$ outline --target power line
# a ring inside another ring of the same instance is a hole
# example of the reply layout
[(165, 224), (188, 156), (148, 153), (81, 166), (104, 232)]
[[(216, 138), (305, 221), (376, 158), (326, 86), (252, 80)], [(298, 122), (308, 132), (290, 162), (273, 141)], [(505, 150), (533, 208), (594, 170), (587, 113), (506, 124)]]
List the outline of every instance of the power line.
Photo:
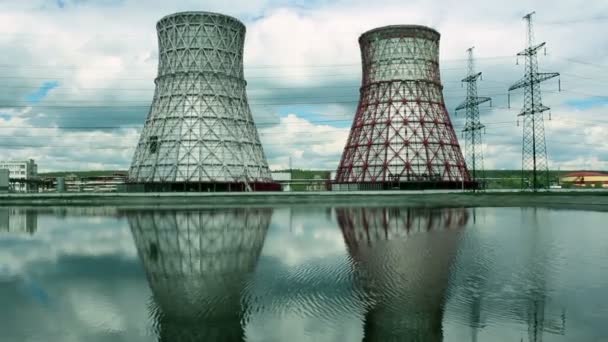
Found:
[(566, 20), (561, 20), (542, 22), (538, 24), (542, 25), (561, 25), (572, 24), (585, 23), (597, 21), (604, 21), (608, 20), (608, 15), (598, 15), (590, 17)]
[(578, 64), (590, 66), (602, 69), (608, 69), (608, 65), (603, 65), (590, 62), (576, 59), (572, 58), (565, 58), (557, 57), (563, 60)]
[[(103, 146), (84, 146), (81, 144), (66, 145), (32, 144), (6, 144), (0, 143), (0, 148), (57, 148), (74, 149), (80, 151), (88, 149), (97, 150), (128, 150), (136, 148), (136, 146), (115, 146), (111, 145)], [(283, 142), (277, 143), (263, 143), (262, 146), (278, 146), (293, 145), (297, 146), (307, 144), (329, 144), (333, 142), (326, 140), (305, 140), (300, 142), (287, 144)], [(589, 146), (602, 148), (596, 144), (583, 142), (578, 141), (574, 142), (558, 140), (552, 140), (550, 139), (547, 141), (570, 146), (579, 146), (588, 148)], [(498, 134), (487, 134), (490, 135), (498, 136)], [(339, 152), (335, 153), (339, 155)]]
[[(80, 65), (26, 64), (17, 64), (5, 63), (0, 65), (0, 68), (15, 69), (27, 69), (80, 70), (86, 70), (89, 72), (93, 70), (99, 70), (104, 73), (106, 69), (111, 69), (115, 68), (114, 66), (94, 65)], [(362, 66), (360, 62), (355, 62), (351, 63), (321, 64), (278, 64), (256, 65), (245, 65), (244, 69), (246, 73), (250, 69), (283, 69), (287, 68), (302, 69), (331, 68), (353, 68), (358, 69)], [(439, 61), (442, 65), (446, 63), (455, 62), (466, 62), (460, 67), (440, 67), (441, 70), (466, 70), (466, 65), (467, 59), (454, 58), (456, 59), (442, 59)], [(570, 57), (558, 57), (559, 59), (567, 62), (593, 66), (600, 68), (608, 68), (608, 65), (601, 65), (590, 62), (580, 60)], [(147, 70), (154, 71), (157, 67), (156, 63), (147, 67), (129, 66), (129, 71), (138, 70)], [(477, 57), (476, 60), (486, 60), (509, 59), (513, 56), (487, 56), (485, 57)], [(141, 80), (147, 80), (150, 78), (141, 78)]]
[[(138, 109), (146, 109), (150, 108), (150, 105), (118, 105), (120, 106), (112, 105), (20, 105), (0, 104), (0, 108), (36, 108), (59, 109), (98, 109), (115, 110)], [(317, 102), (295, 102), (273, 103), (249, 103), (250, 106), (292, 106), (294, 105), (305, 106), (327, 104), (357, 104), (359, 101), (319, 101)], [(508, 110), (511, 108), (504, 107), (492, 107)], [(95, 112), (90, 114), (96, 114)]]
[[(80, 101), (74, 100), (33, 104), (22, 101), (17, 101), (13, 103), (8, 103), (0, 104), (0, 108), (48, 108), (71, 109), (96, 109), (100, 108), (107, 109), (117, 109), (121, 110), (142, 108), (149, 109), (151, 101), (116, 101), (112, 103), (119, 103), (119, 105), (115, 105), (97, 104), (87, 100)], [(341, 96), (323, 97), (288, 97), (264, 98), (264, 100), (298, 100), (302, 99), (315, 101), (279, 102), (252, 102), (248, 105), (255, 106), (279, 106), (302, 105), (333, 104), (348, 104), (357, 103), (357, 101), (346, 101), (341, 99), (350, 99), (355, 97), (348, 95), (339, 95)], [(566, 89), (558, 91), (548, 91), (545, 93), (551, 93), (570, 92), (595, 97), (606, 97), (602, 95), (584, 93)], [(493, 96), (508, 96), (508, 93), (494, 93), (486, 95)], [(512, 108), (496, 106), (491, 108), (500, 109), (510, 109)], [(443, 97), (447, 98), (454, 98), (459, 95), (451, 95)], [(83, 103), (91, 103), (86, 105)]]
[[(46, 107), (63, 106), (78, 107), (81, 105), (85, 107), (95, 106), (110, 107), (150, 106), (151, 102), (150, 100), (143, 100), (139, 101), (131, 100), (112, 101), (113, 105), (107, 105), (102, 103), (98, 103), (94, 100), (64, 100), (59, 102), (57, 101), (32, 104), (26, 101), (17, 101), (10, 104), (0, 104), (0, 108), (6, 108), (23, 106), (33, 108), (40, 107), (44, 108)], [(250, 96), (251, 99), (259, 98), (259, 100), (268, 101), (302, 100), (321, 101), (340, 101), (353, 98), (356, 96), (349, 94), (337, 94), (330, 96), (289, 96), (277, 97), (255, 96)], [(444, 98), (454, 98), (459, 97), (462, 95), (451, 94), (444, 96)], [(492, 96), (507, 96), (507, 93), (495, 93), (488, 95)], [(289, 104), (292, 102), (279, 102)], [(254, 100), (252, 103), (257, 104)]]
[[(354, 72), (349, 72), (347, 73), (335, 73), (331, 74), (325, 73), (315, 73), (283, 74), (259, 76), (247, 76), (246, 80), (267, 79), (281, 79), (291, 77), (316, 78), (317, 77), (361, 77), (360, 73)], [(55, 81), (60, 80), (71, 80), (73, 77), (66, 77), (66, 75), (37, 75), (36, 76), (22, 75), (6, 75), (0, 76), (0, 79), (15, 80), (51, 80)], [(100, 80), (124, 81), (147, 82), (152, 82), (154, 78), (136, 77), (129, 78), (108, 76), (106, 77), (96, 77), (93, 79)], [(580, 78), (598, 80), (593, 76), (584, 76), (571, 73), (566, 74), (567, 75)], [(444, 80), (443, 83), (459, 83), (459, 80)], [(443, 71), (448, 70), (466, 70), (466, 68), (455, 68), (451, 69), (442, 69)], [(504, 82), (493, 80), (488, 80), (497, 83), (504, 83)], [(608, 82), (606, 79), (600, 79), (597, 81)]]
[[(0, 129), (16, 128), (20, 128), (29, 130), (34, 129), (76, 129), (80, 130), (91, 129), (98, 129), (98, 127), (85, 126), (77, 127), (39, 127), (17, 126), (0, 126)], [(517, 121), (501, 121), (497, 122), (489, 122), (485, 123), (486, 129), (492, 130), (510, 128), (515, 128)], [(0, 139), (4, 138), (8, 139), (17, 137), (22, 138), (64, 138), (65, 134), (55, 134), (51, 135), (16, 135), (0, 136)], [(305, 123), (289, 123), (285, 125), (289, 127), (306, 126), (313, 123), (346, 122), (352, 122), (352, 119), (346, 119), (342, 120), (312, 120)], [(608, 125), (608, 121), (565, 120), (564, 120), (562, 121), (577, 122), (581, 122)], [(314, 131), (306, 129), (304, 130), (289, 131), (288, 134), (317, 134)], [(269, 127), (277, 126), (286, 123), (282, 122), (267, 122), (260, 124), (256, 124), (256, 126), (261, 126), (266, 125)], [(261, 132), (260, 135), (280, 135), (285, 134), (285, 132)], [(107, 126), (103, 129), (126, 129), (122, 126)], [(331, 129), (339, 130), (342, 129), (346, 129), (349, 127), (340, 127), (330, 126)], [(453, 127), (458, 128), (464, 128), (466, 125), (458, 124), (453, 124)], [(144, 127), (132, 127), (134, 126), (126, 128), (140, 130)], [(589, 136), (585, 134), (579, 134), (573, 133), (569, 135)], [(483, 133), (487, 135), (492, 133)]]
[[(258, 69), (291, 68), (324, 68), (347, 67), (361, 67), (360, 60), (359, 62), (327, 64), (245, 64), (243, 69)], [(0, 64), (0, 68), (14, 68), (18, 67), (39, 68), (66, 69), (100, 69), (113, 68), (113, 66), (102, 66), (104, 65), (92, 66), (64, 65), (34, 64), (18, 64), (5, 63)], [(511, 59), (513, 56), (488, 56), (476, 58), (480, 60)], [(453, 59), (441, 59), (439, 63), (462, 62), (466, 62), (466, 59), (458, 58)], [(156, 64), (150, 66), (150, 68), (157, 68)], [(130, 70), (134, 69), (138, 69), (138, 67), (129, 67)], [(139, 68), (144, 69), (144, 66)], [(145, 69), (150, 69), (146, 67)]]
[[(360, 89), (360, 84), (342, 85), (322, 85), (300, 86), (261, 86), (254, 83), (250, 83), (247, 88), (247, 93), (275, 90), (299, 90), (322, 89)], [(84, 87), (77, 85), (73, 86), (65, 85), (61, 85), (48, 90), (53, 94), (57, 94), (56, 90), (89, 91), (102, 91), (106, 92), (110, 91), (123, 92), (135, 92), (140, 91), (148, 93), (153, 93), (154, 87), (151, 82), (150, 87), (123, 87), (119, 86), (101, 87)], [(40, 90), (40, 84), (33, 85), (27, 84), (5, 85), (0, 85), (0, 89), (21, 89)], [(596, 82), (608, 82), (608, 79), (598, 79), (597, 76), (576, 74), (574, 73), (563, 73), (564, 76), (573, 77), (586, 80), (592, 80)], [(504, 85), (508, 84), (507, 82), (489, 79), (483, 81)], [(444, 83), (459, 83), (459, 80), (445, 80)], [(483, 89), (504, 89), (497, 86), (491, 87), (485, 87)], [(65, 94), (73, 95), (73, 92), (66, 92)], [(27, 80), (27, 77), (20, 78)]]
[[(360, 73), (351, 72), (349, 73), (339, 73), (329, 74), (325, 73), (311, 74), (284, 74), (260, 76), (247, 76), (246, 80), (269, 79), (282, 79), (290, 77), (315, 78), (320, 77), (324, 78), (335, 77), (354, 77), (358, 78), (362, 77)], [(10, 75), (6, 76), (0, 76), (0, 79), (15, 80), (20, 80), (24, 79), (29, 80), (69, 80), (73, 79), (64, 75), (24, 76), (22, 75)], [(153, 78), (131, 78), (113, 77), (109, 76), (107, 77), (96, 77), (95, 80), (102, 80), (144, 82), (152, 82)], [(454, 80), (442, 81), (445, 83), (455, 83), (460, 81)], [(462, 70), (462, 68), (458, 68), (458, 70)]]
[[(0, 104), (0, 108), (52, 108), (59, 107), (63, 108), (67, 107), (72, 108), (119, 108), (123, 109), (137, 107), (149, 107), (152, 100), (143, 100), (139, 101), (133, 100), (112, 101), (116, 105), (108, 105), (100, 103), (95, 103), (94, 100), (64, 100), (60, 102), (49, 102), (45, 100), (41, 103), (32, 104), (26, 101), (18, 101), (11, 103)], [(277, 97), (255, 96), (249, 96), (253, 99), (257, 98), (267, 101), (297, 100), (325, 101), (320, 104), (340, 103), (344, 101), (341, 100), (354, 98), (354, 95), (346, 94), (337, 94), (330, 97), (308, 96), (289, 96)], [(559, 91), (546, 91), (546, 93), (554, 93), (567, 92), (592, 97), (608, 97), (608, 95), (593, 94), (567, 89), (562, 89)], [(249, 104), (256, 105), (279, 105), (302, 104), (299, 102), (255, 103), (255, 101)], [(499, 97), (505, 97), (509, 95), (508, 93), (489, 93), (488, 96)], [(455, 93), (462, 93), (459, 91), (454, 93), (450, 92), (443, 98), (455, 98), (460, 96)], [(498, 89), (498, 87), (485, 88), (488, 89)], [(317, 104), (317, 102), (311, 103), (306, 102), (305, 104)]]
[[(38, 126), (34, 127), (30, 126), (6, 126), (0, 125), (0, 129), (20, 128), (25, 129), (65, 129), (67, 130), (72, 129), (76, 130), (97, 129), (142, 129), (144, 125), (132, 126)], [(348, 122), (352, 122), (351, 118), (347, 119), (343, 119), (337, 120), (338, 119), (326, 120), (306, 120), (306, 123), (289, 123), (289, 125), (306, 125), (309, 123), (325, 123)], [(280, 121), (263, 121), (261, 122), (256, 122), (256, 126), (273, 126), (277, 125), (281, 123)]]
[[(252, 93), (273, 90), (300, 90), (323, 89), (351, 89), (356, 90), (360, 89), (360, 85), (356, 84), (348, 85), (330, 85), (308, 86), (290, 87), (286, 86), (282, 87), (260, 87), (254, 84), (249, 84), (247, 91), (248, 93)], [(73, 95), (73, 92), (59, 93), (55, 90), (70, 89), (79, 91), (83, 90), (90, 91), (102, 91), (106, 92), (111, 91), (121, 92), (130, 91), (140, 91), (150, 93), (154, 93), (154, 86), (152, 85), (148, 88), (137, 88), (109, 87), (105, 88), (85, 87), (69, 87), (59, 86), (52, 89), (52, 94), (62, 94)], [(40, 85), (16, 85), (14, 86), (0, 85), (0, 89), (25, 89), (36, 90), (40, 89)], [(486, 88), (487, 89), (504, 89), (502, 87), (495, 86)], [(505, 84), (507, 83), (497, 81), (487, 80), (485, 81), (489, 82)]]

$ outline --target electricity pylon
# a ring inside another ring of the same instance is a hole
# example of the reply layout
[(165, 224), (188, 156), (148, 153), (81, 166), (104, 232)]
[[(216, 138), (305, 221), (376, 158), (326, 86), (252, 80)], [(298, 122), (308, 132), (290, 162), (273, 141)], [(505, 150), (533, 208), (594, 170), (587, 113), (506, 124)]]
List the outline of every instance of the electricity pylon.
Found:
[(485, 127), (480, 121), (479, 105), (492, 100), (488, 97), (477, 97), (477, 80), (482, 76), (481, 72), (476, 73), (475, 68), (473, 54), (473, 47), (467, 49), (468, 55), (468, 75), (461, 81), (467, 84), (467, 96), (463, 103), (456, 108), (456, 111), (465, 109), (466, 115), (466, 120), (463, 132), (466, 142), (466, 156), (467, 166), (471, 174), (471, 179), (477, 186), (483, 188), (478, 180), (484, 178), (483, 152), (482, 139), (482, 132)]
[(551, 108), (542, 105), (541, 82), (557, 77), (560, 73), (544, 73), (538, 72), (537, 52), (547, 43), (534, 44), (532, 16), (535, 12), (531, 12), (522, 18), (527, 21), (527, 48), (516, 55), (525, 57), (525, 76), (509, 88), (509, 92), (520, 88), (524, 88), (524, 106), (522, 111), (518, 116), (523, 118), (522, 169), (522, 190), (530, 189), (536, 192), (540, 187), (549, 187), (549, 178), (546, 146), (543, 113)]

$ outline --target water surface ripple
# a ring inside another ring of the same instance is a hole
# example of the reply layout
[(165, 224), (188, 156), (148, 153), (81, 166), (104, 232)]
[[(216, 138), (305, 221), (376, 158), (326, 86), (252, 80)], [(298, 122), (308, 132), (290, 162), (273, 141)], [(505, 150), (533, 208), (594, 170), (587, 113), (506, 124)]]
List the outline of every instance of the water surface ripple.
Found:
[(608, 341), (608, 237), (607, 212), (529, 208), (357, 208), (312, 207), (179, 209), (175, 208), (132, 209), (110, 208), (26, 208), (0, 208), (0, 341), (291, 341)]

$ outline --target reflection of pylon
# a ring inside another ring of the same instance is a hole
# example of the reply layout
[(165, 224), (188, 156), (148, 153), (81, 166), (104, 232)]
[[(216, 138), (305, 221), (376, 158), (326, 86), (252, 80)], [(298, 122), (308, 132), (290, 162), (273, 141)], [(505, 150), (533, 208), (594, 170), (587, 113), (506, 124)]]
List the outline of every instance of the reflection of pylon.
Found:
[(526, 189), (529, 188), (535, 191), (541, 187), (545, 188), (549, 186), (549, 179), (543, 113), (551, 108), (542, 105), (541, 89), (540, 83), (549, 79), (559, 76), (559, 73), (538, 73), (538, 67), (537, 52), (545, 46), (545, 42), (534, 45), (534, 40), (532, 20), (533, 11), (522, 18), (527, 21), (527, 48), (517, 55), (525, 57), (525, 63), (526, 73), (524, 77), (509, 88), (509, 92), (520, 88), (524, 88), (524, 107), (520, 115), (523, 119), (522, 171), (522, 188)]
[(488, 97), (477, 97), (477, 79), (481, 77), (482, 73), (476, 73), (475, 70), (473, 54), (473, 47), (468, 49), (468, 75), (461, 81), (467, 83), (467, 96), (464, 102), (456, 108), (456, 111), (466, 109), (466, 122), (463, 131), (466, 141), (466, 152), (467, 166), (470, 172), (472, 181), (480, 185), (479, 180), (484, 178), (484, 173), (482, 143), (482, 130), (486, 127), (480, 122), (479, 111), (479, 105), (492, 100)]

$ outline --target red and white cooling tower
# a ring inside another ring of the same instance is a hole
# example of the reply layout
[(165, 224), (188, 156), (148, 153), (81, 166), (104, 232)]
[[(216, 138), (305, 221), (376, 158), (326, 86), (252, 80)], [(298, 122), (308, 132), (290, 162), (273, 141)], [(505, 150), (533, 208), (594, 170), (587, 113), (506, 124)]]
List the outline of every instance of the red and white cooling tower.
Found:
[(363, 77), (358, 108), (352, 126), (337, 172), (334, 186), (336, 190), (414, 189), (435, 188), (456, 188), (473, 186), (455, 133), (444, 102), (438, 61), (440, 33), (428, 27), (411, 25), (381, 27), (367, 32), (359, 38), (362, 54)]

